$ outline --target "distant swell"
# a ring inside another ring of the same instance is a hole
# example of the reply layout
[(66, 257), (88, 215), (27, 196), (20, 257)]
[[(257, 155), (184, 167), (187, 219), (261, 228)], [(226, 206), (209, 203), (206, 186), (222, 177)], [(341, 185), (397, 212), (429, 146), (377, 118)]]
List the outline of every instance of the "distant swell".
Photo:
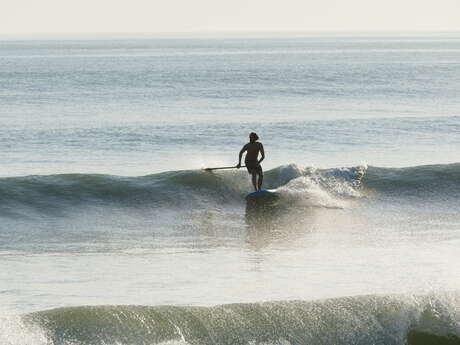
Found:
[[(138, 177), (125, 177), (109, 175), (87, 174), (67, 174), (0, 178), (0, 215), (9, 215), (26, 214), (31, 210), (46, 213), (61, 209), (77, 207), (115, 205), (125, 207), (170, 207), (183, 206), (200, 207), (210, 204), (224, 205), (230, 203), (242, 203), (246, 194), (252, 189), (247, 173), (243, 171), (230, 171), (211, 173), (201, 170), (173, 171)], [(428, 194), (432, 197), (445, 197), (460, 193), (460, 164), (435, 165), (401, 168), (385, 168), (360, 166), (343, 168), (317, 169), (310, 167), (301, 167), (294, 164), (277, 167), (265, 173), (264, 187), (278, 190), (279, 194), (288, 202), (308, 206), (331, 207), (343, 207), (345, 201), (351, 198), (359, 198), (370, 193), (374, 195), (387, 194), (403, 197), (407, 195), (424, 197)]]
[(377, 296), (348, 297), (311, 302), (301, 301), (290, 301), (233, 304), (210, 307), (150, 306), (90, 306), (61, 308), (29, 314), (22, 319), (30, 326), (39, 327), (50, 343), (58, 345), (71, 344), (75, 345), (104, 344), (160, 344), (247, 345), (251, 344), (296, 345), (320, 345), (330, 344), (357, 345), (450, 344), (458, 344), (459, 327), (458, 308), (460, 300), (458, 294), (441, 297)]
[(460, 191), (460, 162), (455, 164), (435, 165), (429, 165), (401, 168), (387, 168), (369, 167), (366, 175), (363, 181), (366, 187), (385, 193), (400, 194), (423, 195), (429, 194), (433, 195), (448, 194), (456, 193)]

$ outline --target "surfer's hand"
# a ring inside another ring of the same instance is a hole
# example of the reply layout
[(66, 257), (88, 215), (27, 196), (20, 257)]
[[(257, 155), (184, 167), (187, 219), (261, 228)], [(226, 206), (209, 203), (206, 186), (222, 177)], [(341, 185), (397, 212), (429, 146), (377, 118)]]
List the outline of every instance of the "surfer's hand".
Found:
[(241, 164), (239, 162), (236, 166), (237, 169), (238, 167), (238, 170), (241, 166)]

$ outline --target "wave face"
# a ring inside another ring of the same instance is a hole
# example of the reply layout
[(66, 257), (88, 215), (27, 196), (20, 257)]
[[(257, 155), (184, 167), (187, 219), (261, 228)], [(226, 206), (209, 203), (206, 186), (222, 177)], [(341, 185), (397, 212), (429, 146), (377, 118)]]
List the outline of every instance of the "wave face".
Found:
[[(211, 173), (199, 170), (174, 171), (138, 177), (124, 177), (108, 175), (86, 174), (69, 174), (0, 178), (0, 214), (6, 215), (25, 214), (32, 210), (45, 213), (67, 208), (88, 205), (95, 206), (114, 205), (126, 207), (172, 207), (188, 205), (192, 207), (213, 204), (241, 203), (245, 194), (252, 189), (246, 173), (242, 171)], [(460, 190), (460, 163), (454, 164), (422, 166), (402, 168), (386, 168), (361, 166), (330, 169), (317, 169), (310, 167), (301, 167), (294, 164), (274, 168), (265, 173), (264, 187), (278, 190), (279, 194), (288, 202), (306, 206), (329, 207), (344, 207), (347, 200), (359, 198), (371, 192), (375, 194), (440, 198), (457, 195)]]
[(87, 174), (69, 174), (4, 178), (0, 179), (0, 204), (3, 211), (13, 213), (24, 208), (44, 212), (70, 207), (85, 205), (116, 205), (137, 207), (141, 206), (145, 207), (178, 204), (186, 202), (199, 201), (213, 195), (231, 196), (235, 194), (235, 187), (230, 179), (222, 184), (220, 176), (200, 171), (177, 171), (139, 177), (123, 177), (107, 175)]
[(24, 323), (35, 329), (39, 327), (49, 343), (58, 345), (121, 344), (207, 344), (211, 345), (262, 344), (286, 345), (347, 344), (363, 345), (378, 344), (392, 345), (415, 344), (451, 344), (446, 341), (459, 341), (459, 295), (451, 295), (441, 297), (428, 296), (420, 297), (386, 296), (367, 296), (332, 299), (311, 302), (301, 301), (289, 301), (233, 304), (210, 307), (151, 306), (90, 306), (62, 308), (28, 314), (23, 317)]

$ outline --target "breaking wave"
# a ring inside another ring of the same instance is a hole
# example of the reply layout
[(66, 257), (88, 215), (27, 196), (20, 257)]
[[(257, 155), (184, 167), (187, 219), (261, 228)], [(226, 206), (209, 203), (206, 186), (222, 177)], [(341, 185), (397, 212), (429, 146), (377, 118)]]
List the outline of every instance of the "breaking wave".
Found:
[(299, 345), (334, 344), (373, 345), (459, 344), (460, 296), (452, 293), (441, 296), (370, 296), (346, 297), (316, 301), (288, 301), (232, 304), (209, 307), (165, 306), (87, 306), (62, 308), (32, 313), (22, 317), (25, 326), (20, 330), (37, 333), (38, 342), (32, 345), (53, 344), (57, 345), (138, 344), (226, 344), (230, 345), (247, 344)]

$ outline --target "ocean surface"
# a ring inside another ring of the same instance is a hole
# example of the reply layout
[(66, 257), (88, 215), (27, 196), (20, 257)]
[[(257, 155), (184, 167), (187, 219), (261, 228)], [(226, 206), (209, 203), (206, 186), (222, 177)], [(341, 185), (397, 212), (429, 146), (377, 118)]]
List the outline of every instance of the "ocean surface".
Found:
[[(460, 33), (364, 34), (287, 34), (130, 36), (0, 37), (0, 345), (250, 344), (271, 345), (398, 344), (460, 344)], [(202, 168), (237, 165), (238, 153), (252, 131), (257, 132), (266, 151), (264, 188), (276, 189), (276, 201), (247, 203), (244, 196), (253, 190), (245, 168), (207, 172)]]

